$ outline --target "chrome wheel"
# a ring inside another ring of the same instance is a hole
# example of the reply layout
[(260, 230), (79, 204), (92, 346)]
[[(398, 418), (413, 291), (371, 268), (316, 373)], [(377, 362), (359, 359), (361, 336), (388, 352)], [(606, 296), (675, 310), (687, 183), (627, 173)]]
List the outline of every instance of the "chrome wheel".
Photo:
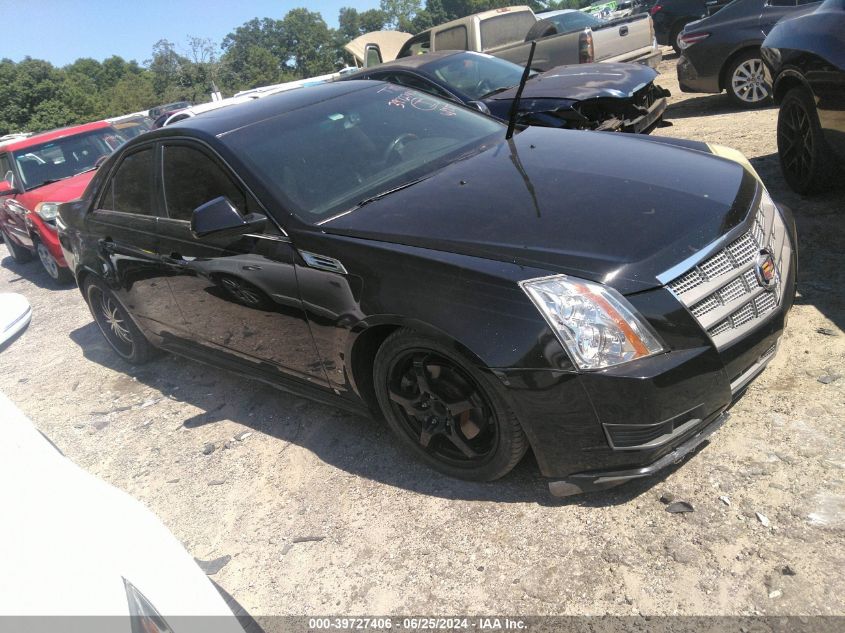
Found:
[(734, 95), (739, 101), (749, 104), (756, 104), (768, 98), (771, 93), (771, 88), (765, 78), (762, 60), (758, 58), (751, 58), (745, 60), (735, 67), (731, 77), (731, 89)]
[(38, 255), (44, 267), (48, 273), (54, 280), (58, 280), (60, 275), (58, 264), (52, 255), (43, 243), (37, 241), (36, 250)]

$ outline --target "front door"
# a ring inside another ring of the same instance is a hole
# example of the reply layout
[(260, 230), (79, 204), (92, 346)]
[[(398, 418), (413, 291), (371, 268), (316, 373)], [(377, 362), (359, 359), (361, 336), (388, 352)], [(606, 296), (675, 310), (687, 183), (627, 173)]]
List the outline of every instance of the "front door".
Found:
[(203, 147), (185, 141), (162, 144), (162, 195), (166, 216), (159, 220), (159, 252), (171, 272), (169, 282), (184, 319), (183, 340), (235, 357), (241, 361), (268, 363), (297, 378), (324, 385), (327, 381), (314, 345), (299, 295), (294, 267), (294, 250), (290, 241), (270, 219), (263, 233), (237, 236), (195, 238), (190, 229), (190, 218), (194, 209), (220, 196), (225, 196), (244, 214), (264, 211), (227, 167)]
[(111, 174), (92, 210), (86, 218), (87, 234), (95, 236), (99, 253), (107, 271), (107, 276), (120, 300), (144, 328), (158, 334), (169, 329), (174, 321), (179, 321), (181, 317), (165, 278), (169, 271), (162, 264), (157, 253), (156, 225), (159, 209), (154, 191), (155, 183), (153, 169), (156, 149), (152, 143), (124, 156)]

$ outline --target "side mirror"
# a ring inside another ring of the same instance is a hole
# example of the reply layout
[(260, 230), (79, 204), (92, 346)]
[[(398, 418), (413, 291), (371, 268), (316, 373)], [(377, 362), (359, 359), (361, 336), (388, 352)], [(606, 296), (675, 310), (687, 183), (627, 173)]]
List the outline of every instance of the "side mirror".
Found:
[(6, 180), (0, 182), (0, 196), (13, 195), (19, 193), (18, 189), (10, 182)]
[(191, 219), (191, 232), (198, 238), (203, 238), (207, 236), (231, 236), (263, 231), (267, 221), (264, 215), (254, 213), (242, 216), (228, 198), (220, 196), (198, 207), (193, 211)]

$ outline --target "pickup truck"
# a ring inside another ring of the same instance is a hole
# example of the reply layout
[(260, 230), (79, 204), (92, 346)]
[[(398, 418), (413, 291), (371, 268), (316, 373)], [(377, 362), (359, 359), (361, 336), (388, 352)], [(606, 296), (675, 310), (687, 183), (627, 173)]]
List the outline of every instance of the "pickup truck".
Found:
[[(462, 50), (483, 52), (524, 66), (527, 61), (531, 40), (537, 40), (537, 45), (532, 67), (544, 71), (562, 65), (596, 62), (637, 62), (656, 67), (662, 56), (655, 40), (650, 15), (640, 15), (614, 20), (609, 23), (562, 33), (549, 21), (539, 19), (528, 6), (516, 6), (495, 9), (471, 15), (434, 27), (411, 38), (400, 49), (397, 59), (436, 50)], [(610, 45), (609, 39), (626, 41), (622, 46)], [(614, 35), (605, 39), (604, 30)]]

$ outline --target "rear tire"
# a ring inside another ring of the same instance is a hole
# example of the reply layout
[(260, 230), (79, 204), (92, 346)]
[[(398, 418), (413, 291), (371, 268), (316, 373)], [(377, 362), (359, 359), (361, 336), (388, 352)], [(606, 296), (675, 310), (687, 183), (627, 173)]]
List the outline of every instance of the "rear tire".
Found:
[(540, 19), (530, 29), (526, 35), (525, 42), (529, 42), (533, 40), (537, 40), (557, 34), (558, 30), (555, 24), (550, 19)]
[(797, 87), (790, 90), (782, 100), (778, 116), (777, 133), (778, 153), (782, 172), (786, 181), (795, 192), (804, 195), (824, 191), (830, 187), (835, 175), (835, 160), (822, 132), (812, 94), (805, 87)]
[(492, 379), (446, 345), (407, 329), (400, 329), (387, 338), (379, 349), (374, 360), (374, 386), (381, 410), (389, 425), (402, 443), (431, 467), (448, 476), (472, 481), (490, 481), (502, 477), (514, 468), (527, 451), (528, 443), (519, 423), (503, 399), (491, 384)]
[(772, 88), (765, 79), (763, 63), (759, 49), (747, 51), (732, 61), (725, 71), (724, 78), (725, 89), (734, 104), (746, 109), (763, 107), (771, 103)]
[(3, 240), (13, 260), (17, 263), (24, 263), (29, 262), (32, 258), (32, 253), (26, 248), (15, 243), (7, 236), (5, 232), (1, 231)]
[(93, 316), (103, 335), (111, 347), (120, 357), (129, 362), (136, 365), (145, 363), (155, 356), (157, 352), (156, 348), (152, 346), (134, 322), (125, 309), (105, 283), (98, 279), (89, 277), (84, 284), (84, 293)]

